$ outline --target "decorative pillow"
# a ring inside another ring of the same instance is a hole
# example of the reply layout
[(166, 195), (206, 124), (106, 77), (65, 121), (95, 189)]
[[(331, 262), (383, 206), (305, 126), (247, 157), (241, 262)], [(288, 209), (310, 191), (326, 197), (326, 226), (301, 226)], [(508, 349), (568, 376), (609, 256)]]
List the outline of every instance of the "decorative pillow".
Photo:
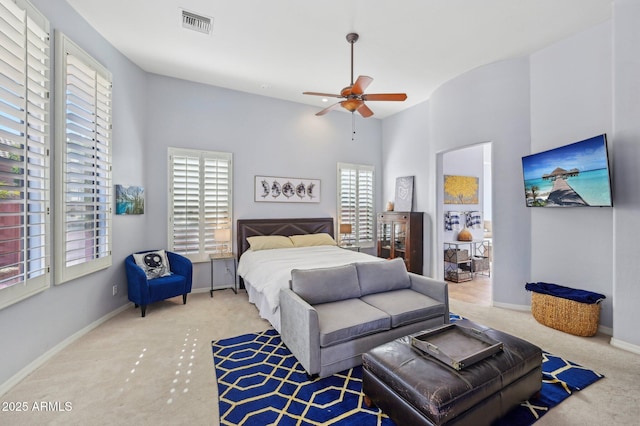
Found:
[(365, 295), (402, 289), (409, 288), (411, 284), (404, 260), (401, 258), (396, 258), (391, 260), (375, 262), (359, 262), (355, 264), (357, 269), (358, 279), (362, 295)]
[(274, 236), (257, 236), (247, 237), (247, 242), (249, 243), (251, 250), (255, 251), (262, 250), (282, 248), (293, 248), (294, 246), (292, 242), (289, 238), (290, 237), (273, 235)]
[(342, 266), (301, 270), (303, 269), (293, 269), (291, 273), (292, 277), (290, 284), (292, 290), (308, 303), (312, 305), (360, 297), (360, 288), (358, 284), (358, 277), (356, 269), (353, 264), (348, 264)]
[(158, 250), (160, 251), (155, 251), (137, 254), (133, 254), (135, 263), (144, 270), (148, 280), (166, 276), (171, 274), (167, 255), (165, 250)]
[(311, 234), (293, 235), (289, 237), (293, 243), (294, 247), (304, 247), (315, 246), (330, 245), (334, 246), (337, 245), (336, 241), (327, 233), (318, 233), (316, 234)]

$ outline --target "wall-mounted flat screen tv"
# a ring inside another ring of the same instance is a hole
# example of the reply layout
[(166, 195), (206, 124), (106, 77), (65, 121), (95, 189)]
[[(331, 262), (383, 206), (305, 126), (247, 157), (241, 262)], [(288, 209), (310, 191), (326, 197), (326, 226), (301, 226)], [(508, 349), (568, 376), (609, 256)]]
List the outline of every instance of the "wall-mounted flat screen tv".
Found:
[(611, 186), (611, 180), (608, 157), (606, 133), (595, 137), (550, 150), (522, 157), (526, 206), (531, 207), (609, 207), (613, 206)]

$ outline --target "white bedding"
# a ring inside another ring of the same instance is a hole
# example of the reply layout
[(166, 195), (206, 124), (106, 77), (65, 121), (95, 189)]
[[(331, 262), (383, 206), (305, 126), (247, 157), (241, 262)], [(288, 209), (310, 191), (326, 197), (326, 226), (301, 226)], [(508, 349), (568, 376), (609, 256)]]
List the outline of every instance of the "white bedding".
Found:
[(266, 303), (266, 308), (270, 311), (264, 313), (263, 317), (271, 316), (278, 310), (280, 289), (288, 287), (292, 269), (308, 269), (337, 266), (358, 262), (368, 262), (383, 261), (384, 259), (366, 254), (344, 249), (334, 246), (314, 246), (310, 247), (287, 248), (255, 251), (249, 250), (244, 253), (239, 260), (238, 273), (244, 280), (249, 282), (255, 291), (262, 295)]

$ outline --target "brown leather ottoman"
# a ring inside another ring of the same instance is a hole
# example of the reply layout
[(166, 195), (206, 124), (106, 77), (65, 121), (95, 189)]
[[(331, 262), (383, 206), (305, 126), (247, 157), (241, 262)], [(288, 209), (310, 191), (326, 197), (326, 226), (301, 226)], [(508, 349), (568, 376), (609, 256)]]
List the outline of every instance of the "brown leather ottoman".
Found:
[(503, 343), (503, 351), (459, 371), (412, 347), (409, 335), (375, 348), (363, 355), (363, 391), (369, 403), (377, 405), (398, 425), (488, 425), (522, 402), (540, 391), (542, 378), (542, 351), (535, 345), (497, 330), (491, 329), (466, 320), (460, 320), (456, 324), (484, 331), (487, 336)]

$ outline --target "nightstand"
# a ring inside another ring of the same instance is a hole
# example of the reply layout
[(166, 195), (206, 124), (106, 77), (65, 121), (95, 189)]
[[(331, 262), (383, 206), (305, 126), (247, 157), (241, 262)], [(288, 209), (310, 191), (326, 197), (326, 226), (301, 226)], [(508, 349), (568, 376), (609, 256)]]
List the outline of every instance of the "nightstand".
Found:
[(360, 252), (361, 246), (357, 245), (340, 245), (339, 247), (344, 249), (349, 250)]
[(233, 273), (234, 281), (233, 286), (217, 289), (215, 290), (220, 290), (229, 288), (233, 289), (234, 293), (237, 294), (237, 273), (236, 258), (235, 253), (230, 252), (226, 253), (210, 254), (210, 297), (213, 297), (214, 287), (214, 263), (221, 261), (225, 261), (225, 266), (228, 261), (232, 261), (233, 265)]

